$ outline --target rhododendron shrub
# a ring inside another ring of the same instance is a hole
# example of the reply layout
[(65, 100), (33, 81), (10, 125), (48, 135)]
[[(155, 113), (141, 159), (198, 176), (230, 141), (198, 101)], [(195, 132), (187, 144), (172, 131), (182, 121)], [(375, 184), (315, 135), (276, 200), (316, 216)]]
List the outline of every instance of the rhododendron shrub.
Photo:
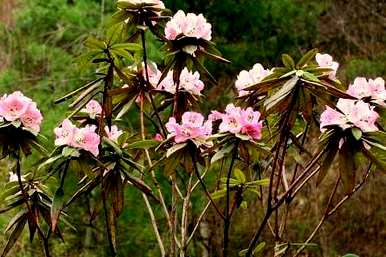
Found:
[[(10, 251), (28, 222), (31, 240), (36, 233), (42, 243), (45, 256), (51, 256), (49, 241), (62, 234), (63, 227), (72, 225), (65, 219), (72, 215), (69, 207), (85, 199), (104, 215), (92, 211), (83, 213), (85, 220), (104, 219), (108, 256), (118, 256), (121, 237), (118, 219), (129, 202), (124, 193), (131, 186), (140, 193), (143, 204), (129, 210), (145, 209), (149, 216), (148, 226), (152, 229), (157, 246), (158, 257), (194, 256), (196, 245), (201, 245), (199, 233), (202, 222), (211, 212), (218, 225), (213, 233), (214, 237), (221, 237), (221, 247), (215, 251), (222, 257), (290, 253), (298, 257), (311, 242), (324, 222), (364, 185), (371, 171), (385, 170), (385, 162), (379, 157), (386, 149), (382, 111), (385, 106), (385, 87), (383, 78), (368, 79), (359, 77), (348, 86), (339, 81), (337, 74), (339, 65), (329, 54), (322, 54), (316, 49), (306, 52), (298, 61), (286, 54), (282, 55), (282, 66), (265, 68), (257, 60), (251, 70), (241, 70), (233, 85), (236, 96), (221, 112), (220, 107), (207, 110), (201, 105), (207, 98), (208, 88), (217, 86), (216, 80), (204, 66), (207, 60), (229, 63), (219, 52), (211, 40), (216, 24), (210, 24), (202, 14), (185, 13), (181, 10), (172, 15), (160, 0), (120, 0), (104, 37), (86, 39), (85, 44), (88, 50), (80, 59), (90, 62), (96, 72), (88, 75), (95, 78), (59, 99), (55, 103), (68, 102), (69, 111), (67, 116), (53, 131), (54, 139), (44, 147), (40, 141), (40, 129), (43, 117), (35, 103), (18, 91), (0, 98), (0, 143), (1, 157), (7, 157), (16, 164), (9, 171), (10, 177), (1, 212), (17, 209), (18, 213), (8, 226), (12, 231), (3, 251), (2, 257)], [(318, 224), (302, 245), (286, 236), (288, 220), (293, 216), (294, 207), (291, 203), (302, 189), (314, 182), (319, 186), (327, 175), (336, 181), (328, 202)], [(148, 35), (162, 42), (163, 62), (155, 63), (148, 59)], [(32, 175), (22, 168), (22, 160), (34, 150), (38, 149), (42, 156)], [(232, 225), (255, 216), (249, 225), (251, 238), (238, 238), (233, 234)], [(57, 177), (53, 196), (46, 191), (46, 184), (51, 176)], [(250, 206), (255, 206), (265, 213), (262, 217), (254, 214)], [(76, 189), (68, 184), (77, 179)]]

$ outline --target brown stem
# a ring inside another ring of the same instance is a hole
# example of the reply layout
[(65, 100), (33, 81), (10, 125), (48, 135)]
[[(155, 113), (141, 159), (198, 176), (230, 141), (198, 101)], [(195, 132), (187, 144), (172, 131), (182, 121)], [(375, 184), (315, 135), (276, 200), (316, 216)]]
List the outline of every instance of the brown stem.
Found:
[[(144, 30), (141, 30), (141, 37), (143, 52), (143, 56), (145, 69), (145, 73), (147, 84), (148, 86), (150, 83), (148, 71), (148, 62), (146, 46), (146, 41), (145, 34)], [(148, 92), (148, 95), (155, 115), (158, 120), (163, 136), (165, 136), (167, 135), (166, 130), (163, 123), (155, 104), (155, 102), (151, 93), (152, 92)]]
[(42, 243), (45, 256), (46, 257), (50, 257), (49, 247), (48, 242), (48, 236), (46, 237), (41, 229), (36, 216), (35, 216), (29, 203), (29, 196), (27, 192), (25, 190), (22, 182), (21, 175), (21, 162), (20, 149), (16, 150), (16, 173), (19, 187), (22, 195), (25, 200), (26, 205), (29, 213), (34, 219), (33, 220), (37, 228), (37, 231)]
[[(258, 241), (260, 236), (270, 217), (275, 210), (280, 207), (291, 193), (298, 183), (302, 181), (302, 180), (312, 168), (316, 165), (319, 160), (323, 155), (325, 151), (324, 149), (317, 154), (307, 166), (304, 170), (302, 174), (292, 183), (288, 190), (281, 195), (274, 205), (272, 205), (269, 201), (266, 213), (266, 214), (263, 220), (250, 243), (246, 255), (248, 257), (252, 256), (252, 252)], [(271, 173), (271, 179), (272, 177), (272, 173)], [(270, 184), (272, 183), (271, 181)]]
[(329, 211), (328, 216), (330, 216), (334, 214), (346, 201), (350, 199), (355, 192), (356, 192), (364, 185), (368, 178), (371, 172), (372, 163), (370, 163), (364, 176), (363, 177), (361, 182), (355, 186), (355, 188), (348, 194), (333, 208)]
[(226, 186), (226, 201), (224, 225), (224, 231), (223, 252), (223, 257), (227, 257), (229, 253), (228, 254), (229, 248), (228, 250), (229, 238), (230, 222), (231, 218), (230, 211), (230, 181), (233, 169), (234, 164), (237, 157), (238, 146), (239, 142), (237, 141), (234, 147), (231, 161), (227, 175)]
[(192, 150), (191, 154), (193, 165), (194, 170), (197, 177), (206, 195), (215, 209), (218, 215), (223, 219), (225, 218), (224, 214), (222, 213), (217, 205), (213, 199), (204, 182), (201, 177), (198, 170), (196, 157), (195, 156)]
[(111, 230), (110, 221), (109, 212), (107, 204), (107, 198), (104, 183), (102, 182), (101, 192), (102, 196), (103, 206), (105, 216), (105, 220), (107, 229), (107, 233), (110, 251), (110, 256), (114, 257), (117, 256), (117, 251), (115, 245), (113, 234), (113, 231)]
[[(105, 81), (103, 93), (102, 106), (102, 111), (101, 116), (99, 122), (99, 129), (98, 133), (100, 138), (99, 150), (100, 150), (99, 160), (103, 159), (102, 152), (102, 144), (105, 133), (104, 129), (105, 125), (106, 109), (108, 95), (108, 91), (113, 83), (114, 75), (113, 77), (114, 65), (114, 61), (111, 57), (108, 50), (106, 53), (110, 62), (110, 66), (109, 67), (107, 76), (105, 77)], [(107, 197), (105, 188), (104, 183), (103, 173), (105, 172), (103, 166), (100, 170), (100, 174), (102, 174), (101, 192), (104, 212), (105, 214), (105, 219), (107, 231), (108, 241), (109, 243), (110, 253), (113, 257), (117, 256), (117, 252), (114, 239), (116, 237), (112, 234), (115, 232), (111, 230), (109, 212), (107, 204)], [(111, 120), (112, 119), (108, 118), (107, 123), (110, 130), (111, 128)]]

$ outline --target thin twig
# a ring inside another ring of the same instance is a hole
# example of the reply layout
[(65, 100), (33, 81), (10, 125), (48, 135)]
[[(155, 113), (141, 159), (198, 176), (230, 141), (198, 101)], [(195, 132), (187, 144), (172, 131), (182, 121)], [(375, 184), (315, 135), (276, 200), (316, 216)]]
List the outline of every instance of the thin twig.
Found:
[[(158, 226), (155, 218), (154, 213), (150, 204), (148, 198), (146, 194), (142, 193), (147, 209), (149, 213), (154, 232), (160, 249), (161, 255), (162, 257), (166, 256), (165, 249), (162, 239), (160, 235)], [(141, 129), (141, 133), (142, 141), (146, 139), (145, 135), (144, 114), (144, 98), (142, 94), (140, 97), (140, 117)], [(149, 166), (152, 166), (151, 158), (147, 149), (145, 149), (145, 155), (146, 155)]]
[(334, 187), (328, 201), (325, 212), (323, 216), (318, 224), (310, 235), (304, 243), (297, 251), (295, 255), (292, 257), (297, 257), (306, 247), (311, 241), (314, 237), (325, 221), (328, 217), (328, 213), (330, 208), (332, 204), (333, 199), (337, 191), (337, 189), (341, 179), (341, 178), (340, 174), (337, 179)]
[(209, 208), (211, 204), (211, 202), (209, 201), (206, 206), (201, 213), (198, 219), (197, 220), (196, 225), (194, 227), (192, 232), (191, 233), (191, 234), (186, 242), (186, 245), (188, 245), (193, 238), (193, 237), (199, 226), (204, 216)]

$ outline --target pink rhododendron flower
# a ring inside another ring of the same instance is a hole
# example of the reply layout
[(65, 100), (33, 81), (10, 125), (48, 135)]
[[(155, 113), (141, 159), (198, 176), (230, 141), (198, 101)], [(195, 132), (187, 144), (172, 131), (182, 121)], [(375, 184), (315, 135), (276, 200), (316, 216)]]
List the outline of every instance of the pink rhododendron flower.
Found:
[(366, 78), (362, 77), (357, 77), (354, 81), (354, 83), (349, 85), (349, 87), (347, 91), (348, 94), (355, 97), (359, 99), (366, 98), (370, 98), (373, 102), (381, 105), (385, 105), (386, 97), (385, 81), (381, 78), (379, 77), (375, 79), (371, 79), (367, 80)]
[(105, 131), (108, 137), (111, 141), (117, 142), (119, 137), (123, 134), (123, 131), (119, 129), (116, 125), (113, 125), (110, 130), (108, 126), (105, 126)]
[(67, 119), (62, 122), (61, 126), (54, 129), (54, 132), (56, 136), (55, 145), (58, 146), (64, 146), (64, 145), (84, 150), (90, 152), (95, 156), (99, 155), (99, 151), (98, 147), (100, 143), (100, 138), (96, 131), (97, 127), (94, 125), (87, 125), (86, 127), (79, 129)]
[(179, 10), (166, 25), (165, 30), (165, 35), (168, 40), (174, 40), (180, 35), (197, 38), (198, 39), (204, 39), (210, 42), (211, 38), (211, 24), (208, 23), (202, 14), (197, 15), (193, 13), (186, 14), (181, 10)]
[(91, 153), (95, 156), (98, 156), (99, 152), (99, 148), (98, 147), (100, 142), (100, 138), (98, 134), (96, 132), (97, 127), (94, 125), (86, 125), (86, 127), (79, 129), (77, 129), (74, 135), (73, 146), (77, 148), (82, 149)]
[(204, 84), (200, 79), (200, 75), (197, 71), (193, 73), (186, 68), (184, 68), (181, 73), (180, 78), (180, 88), (183, 89), (189, 93), (195, 95), (200, 95), (202, 90), (204, 89)]
[(0, 100), (0, 122), (5, 120), (11, 122), (20, 121), (22, 125), (32, 133), (36, 135), (40, 130), (40, 126), (42, 122), (43, 118), (42, 114), (37, 107), (36, 103), (29, 98), (24, 96), (21, 92), (17, 91), (9, 95), (4, 95)]
[(266, 69), (259, 63), (258, 63), (254, 65), (252, 69), (248, 71), (244, 70), (240, 72), (235, 83), (236, 88), (239, 92), (239, 96), (242, 96), (248, 94), (248, 91), (244, 90), (246, 88), (262, 81), (270, 72), (270, 70)]
[(320, 122), (321, 121), (320, 127), (323, 132), (325, 127), (331, 125), (335, 125), (340, 126), (343, 130), (351, 127), (356, 127), (360, 129), (364, 132), (370, 132), (379, 131), (375, 123), (379, 116), (378, 114), (370, 104), (360, 101), (353, 100), (347, 99), (339, 99), (337, 105), (337, 109), (341, 111), (339, 112), (327, 106), (326, 110), (321, 114)]
[(166, 125), (166, 127), (169, 133), (168, 137), (174, 137), (174, 141), (177, 143), (183, 143), (187, 141), (196, 139), (200, 140), (204, 140), (211, 135), (212, 131), (212, 122), (209, 120), (204, 122), (204, 117), (202, 114), (195, 112), (185, 112), (182, 116), (181, 124), (177, 123), (175, 118), (171, 117)]
[(75, 133), (76, 133), (78, 129), (70, 120), (66, 119), (62, 122), (61, 126), (54, 129), (54, 132), (56, 136), (55, 145), (58, 146), (68, 145), (69, 146), (74, 146), (73, 142)]
[(336, 77), (336, 73), (339, 67), (339, 63), (334, 61), (333, 60), (332, 56), (331, 56), (328, 54), (323, 54), (317, 53), (315, 57), (316, 59), (316, 61), (320, 67), (327, 68), (331, 68), (332, 70), (332, 71), (328, 73), (330, 79), (335, 79)]
[(210, 118), (214, 120), (217, 119), (221, 119), (222, 121), (219, 127), (219, 132), (223, 133), (227, 132), (235, 134), (242, 134), (247, 135), (253, 140), (257, 140), (261, 139), (262, 135), (262, 129), (263, 125), (261, 120), (259, 120), (261, 115), (259, 111), (255, 111), (250, 107), (246, 109), (242, 109), (233, 105), (234, 104), (228, 104), (225, 110), (224, 114), (217, 112), (212, 112)]
[(1, 98), (0, 103), (0, 116), (1, 116), (6, 120), (11, 122), (20, 119), (22, 116), (27, 110), (32, 101), (31, 99), (24, 96), (21, 92), (17, 91), (9, 95), (5, 95)]
[(90, 100), (85, 107), (85, 109), (82, 109), (82, 112), (87, 113), (91, 119), (95, 119), (97, 115), (101, 115), (102, 111), (102, 108), (100, 104), (95, 100)]
[(42, 122), (43, 118), (42, 114), (41, 113), (38, 109), (35, 103), (30, 103), (25, 113), (21, 116), (20, 120), (25, 128), (29, 129), (35, 135), (40, 132), (40, 126)]
[[(158, 69), (156, 63), (152, 62), (151, 62), (147, 64), (147, 71), (149, 78), (149, 82), (153, 87), (157, 87), (157, 86), (162, 75), (161, 71), (159, 70)], [(142, 71), (142, 75), (145, 80), (146, 78), (146, 71), (143, 67)], [(143, 66), (144, 68), (144, 63)]]
[[(193, 95), (201, 95), (201, 92), (204, 88), (204, 83), (200, 79), (200, 75), (197, 71), (193, 73), (185, 67), (181, 72), (179, 89), (187, 92)], [(156, 64), (152, 64), (148, 69), (149, 81), (151, 84), (159, 90), (163, 90), (175, 95), (176, 90), (176, 86), (173, 80), (173, 72), (172, 70), (168, 72), (167, 76), (159, 83), (162, 74), (157, 68)], [(160, 84), (157, 86), (158, 83)]]

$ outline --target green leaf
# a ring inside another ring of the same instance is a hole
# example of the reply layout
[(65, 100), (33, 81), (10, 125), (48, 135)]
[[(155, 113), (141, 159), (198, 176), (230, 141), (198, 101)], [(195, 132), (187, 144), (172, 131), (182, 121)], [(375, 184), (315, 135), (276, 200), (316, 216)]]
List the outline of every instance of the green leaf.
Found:
[(134, 98), (130, 100), (121, 108), (121, 109), (117, 115), (115, 119), (118, 120), (120, 120), (129, 110), (133, 104), (135, 99)]
[(265, 186), (269, 184), (270, 180), (268, 179), (260, 179), (262, 180), (257, 180), (249, 182), (246, 183), (247, 186)]
[[(252, 252), (252, 255), (258, 254), (262, 252), (264, 250), (266, 243), (264, 242), (262, 242), (258, 244)], [(248, 250), (249, 249), (245, 249), (239, 252), (239, 256), (245, 256)]]
[(123, 153), (121, 148), (113, 141), (106, 137), (103, 137), (103, 142), (105, 142), (105, 143), (113, 148), (116, 154), (119, 154), (117, 155), (122, 156)]
[(87, 38), (85, 42), (85, 46), (91, 49), (96, 49), (103, 50), (107, 47), (106, 46), (104, 42), (93, 37), (88, 37), (90, 38)]
[(27, 221), (27, 217), (25, 217), (25, 218), (19, 221), (12, 232), (1, 255), (1, 257), (5, 257), (9, 252), (20, 236)]
[(19, 212), (11, 219), (6, 228), (4, 231), (7, 232), (16, 224), (19, 222), (20, 222), (20, 220), (25, 218), (27, 213), (28, 213), (28, 210), (22, 210)]
[(215, 153), (211, 160), (211, 162), (212, 164), (219, 160), (223, 159), (226, 156), (234, 149), (234, 144), (230, 143), (231, 144), (226, 144), (219, 150)]
[(264, 242), (262, 242), (258, 244), (253, 251), (253, 254), (258, 254), (258, 253), (262, 252), (265, 247), (266, 243)]
[(235, 167), (234, 172), (235, 178), (242, 183), (245, 183), (246, 182), (246, 178), (245, 175), (240, 169), (236, 168)]
[(111, 46), (111, 49), (116, 50), (114, 49), (119, 49), (129, 51), (141, 51), (142, 49), (142, 48), (139, 44), (135, 43), (119, 43)]
[(59, 155), (52, 157), (48, 159), (38, 166), (38, 170), (40, 170), (45, 166), (46, 166), (55, 162), (64, 156), (62, 155)]
[(54, 101), (56, 102), (53, 103), (57, 104), (67, 100), (71, 98), (75, 95), (84, 90), (103, 80), (103, 77), (92, 81), (77, 89), (60, 98)]
[(88, 182), (82, 187), (74, 193), (72, 197), (67, 201), (66, 206), (68, 206), (79, 197), (83, 194), (90, 192), (96, 187), (98, 186), (101, 181), (101, 176), (98, 176)]
[(295, 67), (295, 63), (292, 57), (287, 54), (282, 54), (282, 61), (285, 67), (292, 69), (296, 68)]
[(350, 254), (346, 254), (343, 256), (341, 257), (360, 257), (358, 255), (349, 253)]
[(64, 192), (62, 188), (59, 188), (55, 193), (52, 204), (51, 211), (51, 218), (52, 230), (55, 231), (59, 217), (61, 212), (64, 207)]
[(303, 78), (309, 81), (316, 82), (320, 82), (320, 80), (313, 74), (309, 72), (304, 71), (302, 75)]
[(242, 209), (247, 209), (248, 207), (248, 205), (246, 201), (242, 201), (242, 204), (241, 202), (240, 206)]
[(159, 145), (159, 142), (154, 140), (141, 140), (143, 141), (139, 141), (129, 144), (128, 147), (130, 149), (148, 149), (153, 148)]
[(184, 148), (187, 144), (188, 143), (184, 143), (180, 144), (176, 144), (172, 146), (172, 147), (167, 150), (166, 157), (168, 158), (173, 154), (178, 151)]
[(297, 76), (295, 76), (286, 82), (276, 93), (266, 100), (264, 101), (264, 105), (266, 108), (268, 110), (275, 106), (290, 94), (296, 85), (299, 79)]
[(62, 151), (62, 156), (65, 157), (73, 157), (71, 156), (75, 157), (79, 156), (79, 153), (77, 149), (70, 147), (64, 147)]
[(351, 130), (352, 134), (357, 141), (359, 141), (362, 137), (362, 132), (359, 128), (353, 127)]
[(214, 199), (218, 199), (223, 197), (225, 196), (227, 191), (226, 188), (225, 189), (221, 189), (216, 191), (212, 193), (211, 192), (211, 197)]
[(111, 22), (111, 24), (114, 24), (122, 22), (128, 19), (131, 15), (130, 13), (124, 10), (120, 10), (116, 12), (112, 15)]
[(296, 67), (300, 69), (302, 68), (315, 58), (315, 56), (318, 52), (318, 48), (317, 50), (316, 48), (309, 51), (304, 55), (302, 57), (296, 65)]

